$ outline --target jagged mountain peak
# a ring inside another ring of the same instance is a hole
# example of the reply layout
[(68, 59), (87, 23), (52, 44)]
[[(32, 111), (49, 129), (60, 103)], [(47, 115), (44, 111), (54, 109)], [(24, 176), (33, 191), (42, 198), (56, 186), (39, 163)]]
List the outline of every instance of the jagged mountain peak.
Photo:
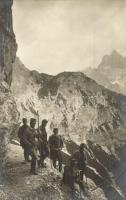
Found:
[(105, 55), (102, 60), (98, 67), (98, 68), (102, 68), (101, 69), (109, 66), (109, 68), (123, 68), (125, 67), (126, 69), (126, 61), (125, 57), (124, 57), (119, 53), (115, 50), (109, 55)]
[(117, 56), (122, 57), (122, 56), (117, 50), (113, 50), (111, 54), (111, 56)]
[(105, 55), (102, 59), (101, 62), (96, 69), (91, 68), (84, 71), (84, 73), (88, 75), (89, 77), (93, 79), (98, 83), (109, 89), (122, 94), (126, 95), (126, 78), (125, 80), (126, 74), (126, 57), (123, 56), (115, 50), (109, 55)]

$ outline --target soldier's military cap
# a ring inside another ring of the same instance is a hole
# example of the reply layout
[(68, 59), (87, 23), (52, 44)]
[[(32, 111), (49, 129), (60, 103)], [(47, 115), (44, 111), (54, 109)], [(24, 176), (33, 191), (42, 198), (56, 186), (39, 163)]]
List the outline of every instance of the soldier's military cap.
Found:
[(48, 120), (44, 119), (42, 120), (42, 124), (47, 124), (48, 122)]
[(58, 131), (58, 128), (54, 128), (53, 131), (55, 133), (59, 132)]
[(82, 143), (81, 142), (80, 147), (81, 149), (86, 148), (86, 144)]
[(35, 123), (36, 121), (36, 119), (35, 118), (31, 118), (30, 121), (30, 123)]
[(22, 118), (23, 123), (25, 121), (27, 121), (27, 118)]

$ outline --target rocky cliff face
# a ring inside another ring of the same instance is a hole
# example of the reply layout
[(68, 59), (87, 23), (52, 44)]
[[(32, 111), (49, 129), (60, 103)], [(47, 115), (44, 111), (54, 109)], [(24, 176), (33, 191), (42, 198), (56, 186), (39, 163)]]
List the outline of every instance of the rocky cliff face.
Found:
[(102, 60), (98, 67), (96, 69), (90, 68), (84, 71), (84, 73), (88, 75), (90, 77), (97, 81), (99, 84), (103, 85), (107, 88), (117, 92), (126, 95), (126, 78), (125, 80), (126, 74), (126, 57), (124, 57), (117, 52), (118, 51), (114, 51), (110, 54), (112, 55), (105, 55)]
[(11, 0), (1, 0), (0, 3), (0, 79), (3, 80), (9, 84), (7, 85), (10, 85), (12, 80), (12, 65), (15, 59), (17, 47), (15, 39), (15, 36), (13, 31), (12, 20), (12, 11), (11, 9), (13, 1)]
[(0, 3), (0, 161), (2, 164), (0, 165), (0, 169), (1, 169), (3, 165), (2, 165), (5, 161), (7, 146), (9, 139), (10, 134), (13, 129), (15, 123), (18, 118), (18, 111), (17, 111), (15, 102), (14, 98), (13, 98), (9, 88), (11, 84), (12, 78), (12, 66), (15, 59), (16, 54), (17, 44), (16, 46), (15, 36), (13, 32), (12, 19), (12, 11), (11, 9), (13, 1), (11, 0), (1, 0)]

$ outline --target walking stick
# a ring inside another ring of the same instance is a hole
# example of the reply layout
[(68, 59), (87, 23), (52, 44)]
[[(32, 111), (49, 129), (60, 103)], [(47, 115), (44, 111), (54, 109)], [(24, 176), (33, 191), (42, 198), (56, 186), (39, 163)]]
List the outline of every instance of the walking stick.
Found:
[(39, 130), (39, 112), (37, 110), (37, 114), (38, 120), (37, 119), (38, 122), (38, 132)]

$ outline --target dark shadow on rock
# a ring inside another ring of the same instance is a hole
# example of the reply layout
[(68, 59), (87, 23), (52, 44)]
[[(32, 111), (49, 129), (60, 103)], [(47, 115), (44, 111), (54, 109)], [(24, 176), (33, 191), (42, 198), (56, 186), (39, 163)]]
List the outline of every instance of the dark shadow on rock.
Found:
[(112, 186), (107, 186), (109, 187), (103, 188), (103, 190), (105, 195), (108, 200), (113, 200), (111, 199), (116, 200), (125, 200), (125, 198), (121, 196), (119, 192)]
[(91, 179), (92, 180), (93, 180), (97, 187), (98, 186), (105, 180), (100, 176), (101, 175), (96, 174), (94, 170), (89, 167), (87, 167), (86, 173), (86, 177)]
[(88, 179), (89, 178), (94, 181), (95, 185), (96, 183), (96, 189), (95, 187), (93, 191), (90, 192), (92, 193), (99, 188), (101, 188), (103, 191), (105, 195), (108, 200), (125, 200), (120, 194), (111, 184), (111, 182), (106, 179), (106, 180), (101, 177), (95, 173), (92, 169), (88, 168), (87, 167), (87, 171), (86, 175)]
[(118, 162), (117, 158), (113, 155), (110, 155), (105, 152), (101, 147), (99, 144), (95, 144), (95, 145), (90, 141), (88, 139), (87, 143), (89, 148), (93, 153), (96, 159), (104, 166), (106, 166), (104, 167), (108, 169), (107, 170), (111, 171), (113, 167), (113, 165), (116, 166), (114, 165), (118, 163)]
[(76, 143), (70, 140), (71, 141), (65, 141), (66, 147), (68, 152), (72, 155), (79, 147)]
[(104, 166), (96, 160), (94, 159), (90, 159), (92, 158), (88, 157), (88, 165), (94, 168), (99, 174), (99, 175), (105, 179), (109, 179), (107, 180), (111, 181), (111, 179), (109, 175), (109, 174)]
[(126, 200), (126, 144), (124, 144), (122, 145), (117, 149), (117, 153), (120, 159), (120, 161), (116, 167), (113, 167), (113, 169), (114, 179), (116, 183), (119, 187), (121, 191), (125, 197)]

